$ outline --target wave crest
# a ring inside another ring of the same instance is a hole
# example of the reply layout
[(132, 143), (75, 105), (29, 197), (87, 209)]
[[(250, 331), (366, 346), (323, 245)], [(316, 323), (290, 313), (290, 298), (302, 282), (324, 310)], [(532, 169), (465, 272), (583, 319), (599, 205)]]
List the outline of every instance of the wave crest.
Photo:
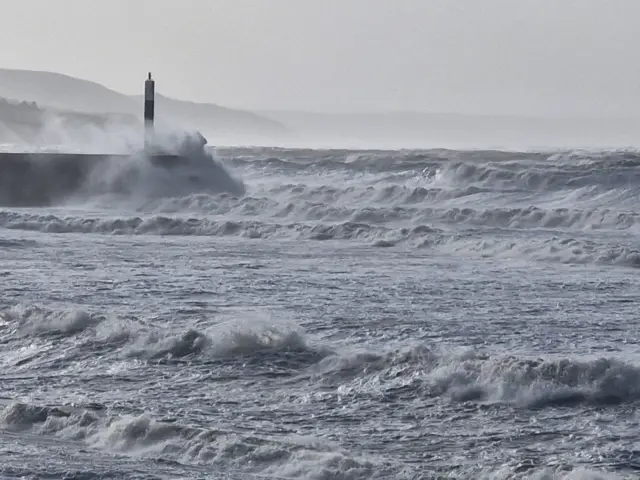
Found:
[(497, 402), (530, 409), (569, 406), (582, 403), (603, 406), (640, 401), (640, 366), (612, 358), (602, 358), (591, 360), (566, 359), (549, 360), (518, 358), (514, 356), (485, 355), (469, 350), (462, 353), (436, 353), (420, 345), (388, 352), (384, 354), (365, 352), (348, 353), (325, 358), (314, 369), (314, 379), (323, 384), (339, 386), (342, 396), (356, 396), (374, 393), (405, 401), (418, 398), (446, 398), (455, 402)]

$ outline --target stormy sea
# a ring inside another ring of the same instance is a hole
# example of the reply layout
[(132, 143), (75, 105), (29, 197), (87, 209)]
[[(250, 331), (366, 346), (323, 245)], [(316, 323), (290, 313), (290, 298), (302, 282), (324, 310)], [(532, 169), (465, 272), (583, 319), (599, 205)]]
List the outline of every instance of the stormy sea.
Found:
[(134, 479), (496, 479), (599, 479), (638, 478), (640, 467), (640, 362), (638, 300), (640, 289), (640, 153), (634, 150), (499, 151), (487, 150), (334, 150), (240, 147), (211, 149), (223, 169), (243, 187), (204, 192), (188, 183), (170, 190), (167, 181), (181, 182), (176, 171), (163, 179), (149, 170), (136, 178), (141, 188), (111, 191), (108, 185), (43, 206), (14, 206), (8, 198), (0, 208), (0, 474), (1, 478)]

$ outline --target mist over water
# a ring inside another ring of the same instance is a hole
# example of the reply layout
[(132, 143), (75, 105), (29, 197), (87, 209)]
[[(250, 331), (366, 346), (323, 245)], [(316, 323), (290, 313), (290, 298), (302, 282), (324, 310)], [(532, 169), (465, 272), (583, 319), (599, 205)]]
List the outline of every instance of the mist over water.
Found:
[[(0, 419), (1, 474), (31, 477), (70, 475), (85, 478), (342, 478), (571, 479), (634, 478), (639, 371), (634, 300), (639, 286), (638, 216), (635, 210), (640, 186), (640, 153), (634, 149), (520, 151), (435, 149), (369, 150), (211, 146), (206, 160), (217, 168), (207, 180), (201, 168), (161, 170), (142, 158), (101, 164), (82, 190), (44, 207), (0, 207), (0, 343), (4, 397)], [(94, 143), (90, 134), (75, 142), (38, 147), (51, 150), (135, 152), (135, 136), (122, 131)], [(176, 148), (186, 145), (181, 134), (174, 134)]]

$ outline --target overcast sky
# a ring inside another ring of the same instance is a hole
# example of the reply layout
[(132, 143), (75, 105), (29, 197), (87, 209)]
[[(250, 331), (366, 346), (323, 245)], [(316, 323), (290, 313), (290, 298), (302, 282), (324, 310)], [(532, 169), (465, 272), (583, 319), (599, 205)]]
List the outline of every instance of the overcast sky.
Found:
[(179, 98), (253, 109), (301, 109), (327, 111), (417, 110), (426, 111), (543, 114), (634, 115), (640, 108), (640, 28), (640, 0), (0, 0), (2, 11), (0, 34), (0, 67), (56, 71), (93, 80), (125, 93), (140, 93), (147, 70), (153, 71), (159, 92)]

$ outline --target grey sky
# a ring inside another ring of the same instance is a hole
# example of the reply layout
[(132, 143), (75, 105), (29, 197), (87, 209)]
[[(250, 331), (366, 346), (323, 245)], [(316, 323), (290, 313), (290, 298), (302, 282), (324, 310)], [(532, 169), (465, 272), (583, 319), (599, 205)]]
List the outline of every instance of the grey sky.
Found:
[(640, 43), (640, 0), (34, 0), (0, 0), (3, 14), (0, 32), (0, 67), (51, 70), (95, 80), (125, 93), (139, 93), (147, 70), (154, 72), (160, 92), (183, 99), (212, 102), (232, 107), (353, 111), (403, 110), (541, 114), (611, 114), (634, 115), (640, 105), (640, 62), (634, 52)]

